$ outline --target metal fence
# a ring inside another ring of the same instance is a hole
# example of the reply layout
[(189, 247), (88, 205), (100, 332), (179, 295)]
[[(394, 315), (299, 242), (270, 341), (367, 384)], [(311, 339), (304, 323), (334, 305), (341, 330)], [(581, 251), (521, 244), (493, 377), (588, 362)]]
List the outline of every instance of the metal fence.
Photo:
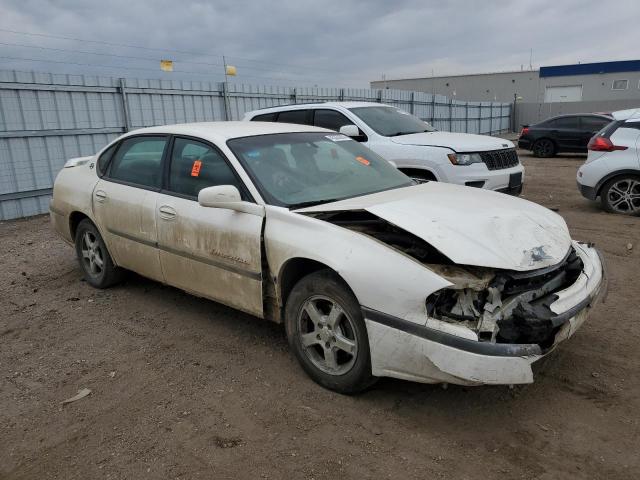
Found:
[(381, 102), (399, 107), (433, 124), (436, 128), (447, 131), (492, 134), (509, 130), (512, 105), (498, 102), (466, 102), (421, 92), (335, 88), (262, 86), (184, 81), (125, 79), (97, 76), (8, 71), (0, 71), (0, 220), (24, 217), (47, 212), (53, 181), (67, 159), (93, 154), (122, 133), (142, 127), (165, 124), (205, 121), (238, 120), (248, 111), (282, 104), (348, 100)]

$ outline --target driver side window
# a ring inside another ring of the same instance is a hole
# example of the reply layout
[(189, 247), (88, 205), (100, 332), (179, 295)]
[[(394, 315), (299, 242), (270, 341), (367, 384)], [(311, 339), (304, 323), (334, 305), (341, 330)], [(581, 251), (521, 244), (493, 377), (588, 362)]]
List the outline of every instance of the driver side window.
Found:
[(220, 152), (216, 149), (204, 143), (189, 139), (179, 137), (175, 139), (171, 159), (169, 178), (169, 191), (190, 197), (197, 197), (199, 192), (205, 187), (224, 185), (233, 185), (240, 191), (243, 201), (248, 199), (244, 186)]

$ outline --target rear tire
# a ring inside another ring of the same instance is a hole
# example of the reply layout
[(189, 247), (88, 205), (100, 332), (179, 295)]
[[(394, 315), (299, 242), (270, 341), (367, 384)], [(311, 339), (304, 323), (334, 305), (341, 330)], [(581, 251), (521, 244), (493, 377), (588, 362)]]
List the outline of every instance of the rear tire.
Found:
[(603, 208), (608, 212), (612, 213), (636, 216), (640, 216), (640, 176), (628, 175), (623, 175), (609, 180), (604, 185), (600, 193), (600, 197)]
[(285, 326), (289, 344), (295, 356), (307, 374), (317, 383), (326, 388), (345, 394), (353, 394), (361, 391), (372, 385), (376, 379), (371, 373), (371, 363), (367, 332), (361, 309), (355, 297), (346, 284), (331, 270), (321, 270), (305, 276), (294, 286), (287, 300), (285, 310)]
[(548, 139), (539, 139), (534, 142), (532, 149), (534, 156), (541, 158), (547, 158), (554, 157), (556, 153), (556, 146), (552, 140)]
[(75, 242), (77, 257), (86, 281), (95, 288), (103, 289), (120, 282), (124, 276), (124, 270), (115, 266), (103, 240), (99, 232), (93, 223), (88, 219), (84, 219), (78, 225), (75, 236)]

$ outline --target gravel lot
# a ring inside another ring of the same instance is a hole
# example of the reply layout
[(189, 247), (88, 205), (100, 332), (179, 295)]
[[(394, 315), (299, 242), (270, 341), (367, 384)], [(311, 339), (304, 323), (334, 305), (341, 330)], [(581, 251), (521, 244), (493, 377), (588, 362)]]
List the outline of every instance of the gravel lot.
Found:
[[(536, 368), (536, 384), (522, 387), (440, 387), (384, 379), (363, 395), (348, 397), (329, 392), (309, 381), (288, 352), (283, 328), (136, 276), (116, 288), (99, 292), (83, 282), (72, 249), (52, 234), (47, 217), (0, 223), (0, 478), (235, 478), (365, 478), (636, 479), (640, 477), (640, 353), (639, 273), (640, 259), (640, 218), (613, 217), (578, 195), (574, 175), (584, 156), (540, 160), (521, 154), (527, 169), (524, 197), (559, 210), (569, 224), (574, 238), (596, 242), (608, 261), (610, 287), (607, 302), (596, 307), (584, 328)], [(61, 402), (84, 388), (92, 389), (89, 396), (61, 408)]]

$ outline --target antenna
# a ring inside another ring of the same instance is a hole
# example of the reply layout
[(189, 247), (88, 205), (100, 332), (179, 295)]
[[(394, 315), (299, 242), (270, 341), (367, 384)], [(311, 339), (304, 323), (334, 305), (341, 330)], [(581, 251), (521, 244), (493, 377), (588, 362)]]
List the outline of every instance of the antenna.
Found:
[(532, 53), (533, 51), (531, 47), (530, 51), (529, 68), (531, 70), (533, 70), (532, 63), (532, 59), (533, 53)]

